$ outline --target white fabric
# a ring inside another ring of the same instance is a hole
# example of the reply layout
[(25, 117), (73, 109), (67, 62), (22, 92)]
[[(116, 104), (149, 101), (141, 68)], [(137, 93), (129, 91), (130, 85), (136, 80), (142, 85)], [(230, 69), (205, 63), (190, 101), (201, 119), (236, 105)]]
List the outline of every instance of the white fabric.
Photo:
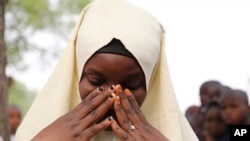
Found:
[[(80, 102), (80, 98), (78, 90), (79, 79), (84, 65), (94, 52), (109, 42), (114, 38), (120, 39), (126, 47), (136, 58), (140, 64), (145, 74), (148, 93), (145, 101), (142, 106), (142, 110), (150, 123), (171, 141), (196, 141), (198, 140), (181, 112), (180, 112), (172, 86), (168, 70), (165, 54), (165, 31), (155, 18), (145, 11), (123, 0), (101, 0), (87, 6), (81, 14), (78, 22), (74, 31), (73, 36), (61, 57), (53, 73), (43, 89), (35, 100), (19, 128), (16, 135), (16, 141), (25, 141), (29, 140), (37, 134), (42, 129), (61, 116), (68, 112)], [(113, 141), (118, 140), (112, 132), (103, 132), (91, 140), (96, 141)]]

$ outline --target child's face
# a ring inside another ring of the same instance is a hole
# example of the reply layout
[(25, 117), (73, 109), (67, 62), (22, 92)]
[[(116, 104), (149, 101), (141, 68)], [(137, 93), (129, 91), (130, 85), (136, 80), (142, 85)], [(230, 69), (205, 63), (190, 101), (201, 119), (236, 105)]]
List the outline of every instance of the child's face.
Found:
[(214, 138), (220, 137), (221, 136), (225, 133), (227, 126), (222, 119), (220, 112), (220, 109), (217, 107), (211, 107), (207, 112), (205, 116), (204, 127), (207, 132)]
[(216, 107), (213, 107), (209, 109), (206, 114), (205, 117), (204, 127), (207, 132), (213, 137), (215, 138), (219, 137), (225, 133), (226, 131), (227, 126), (226, 125), (222, 119), (220, 112), (220, 109)]
[(200, 98), (202, 105), (207, 105), (210, 101), (214, 100), (218, 100), (220, 96), (220, 92), (218, 87), (216, 84), (216, 86), (213, 84), (207, 84), (207, 86), (203, 87), (200, 91)]
[[(129, 89), (132, 93), (140, 106), (141, 106), (146, 96), (146, 83), (144, 74), (141, 68), (138, 64), (135, 59), (119, 55), (103, 53), (100, 53), (93, 55), (88, 61), (83, 69), (83, 73), (79, 86), (81, 98), (82, 100), (91, 92), (95, 89), (100, 86), (103, 86), (106, 90), (109, 86), (119, 84), (121, 85), (123, 89)], [(110, 109), (108, 112), (110, 115), (104, 115), (107, 116), (115, 116), (114, 110)]]
[(224, 120), (227, 124), (244, 124), (248, 117), (247, 113), (248, 114), (249, 114), (248, 107), (245, 103), (240, 100), (235, 96), (226, 96), (222, 98), (221, 102), (221, 106), (222, 112), (221, 110), (222, 116)]

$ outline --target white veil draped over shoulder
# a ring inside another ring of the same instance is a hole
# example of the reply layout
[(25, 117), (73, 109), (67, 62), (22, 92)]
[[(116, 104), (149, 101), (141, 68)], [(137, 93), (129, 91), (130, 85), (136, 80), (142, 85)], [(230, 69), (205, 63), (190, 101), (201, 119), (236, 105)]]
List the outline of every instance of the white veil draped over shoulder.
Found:
[[(194, 133), (183, 115), (180, 111), (178, 105), (171, 82), (165, 54), (165, 30), (157, 20), (150, 14), (144, 10), (124, 0), (99, 0), (88, 5), (82, 12), (77, 23), (71, 39), (67, 47), (61, 56), (54, 70), (46, 84), (42, 90), (38, 95), (29, 110), (19, 128), (16, 135), (16, 141), (26, 141), (30, 140), (40, 131), (61, 116), (72, 110), (75, 106), (81, 102), (78, 87), (82, 70), (87, 60), (99, 49), (108, 43), (114, 38), (120, 39), (125, 46), (135, 57), (141, 66), (146, 76), (147, 92), (147, 96), (141, 108), (147, 119), (152, 125), (162, 133), (171, 141), (198, 141)], [(114, 141), (118, 140), (113, 132), (103, 131), (91, 140), (96, 141)]]

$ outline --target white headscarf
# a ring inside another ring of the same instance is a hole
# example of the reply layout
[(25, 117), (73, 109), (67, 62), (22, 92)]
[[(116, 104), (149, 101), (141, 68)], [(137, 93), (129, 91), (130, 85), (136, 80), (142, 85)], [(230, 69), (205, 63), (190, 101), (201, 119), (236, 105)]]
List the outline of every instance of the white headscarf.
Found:
[[(173, 89), (169, 75), (165, 54), (165, 31), (159, 22), (151, 15), (139, 7), (135, 6), (124, 0), (100, 0), (89, 5), (83, 10), (74, 31), (73, 36), (64, 52), (60, 58), (56, 67), (45, 86), (35, 100), (19, 128), (16, 137), (16, 141), (25, 141), (30, 140), (40, 131), (61, 116), (73, 109), (81, 101), (78, 86), (83, 68), (87, 60), (99, 49), (108, 43), (114, 38), (120, 39), (127, 49), (134, 55), (141, 66), (146, 76), (147, 96), (142, 106), (142, 110), (149, 122), (169, 139), (172, 141), (196, 141), (198, 140), (181, 112), (180, 112)], [(92, 140), (97, 141), (101, 140), (114, 141), (118, 140), (112, 132), (107, 132), (103, 131)]]

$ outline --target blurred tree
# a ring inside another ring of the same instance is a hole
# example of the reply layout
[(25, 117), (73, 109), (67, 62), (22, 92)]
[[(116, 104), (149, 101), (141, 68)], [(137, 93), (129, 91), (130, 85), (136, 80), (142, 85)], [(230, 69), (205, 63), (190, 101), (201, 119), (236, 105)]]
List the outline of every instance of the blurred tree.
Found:
[(5, 23), (5, 16), (4, 18), (5, 13), (5, 9), (6, 1), (4, 0), (0, 0), (0, 136), (2, 136), (5, 141), (9, 141), (9, 127), (8, 123), (7, 106), (7, 102), (8, 86), (8, 82), (7, 77), (5, 71), (6, 65), (7, 63), (5, 41), (4, 37)]
[(9, 88), (9, 94), (8, 103), (11, 104), (17, 105), (22, 111), (22, 115), (25, 115), (33, 101), (36, 95), (36, 92), (28, 89), (24, 84), (20, 82), (15, 80), (11, 80), (12, 83), (11, 84)]
[[(9, 36), (6, 36), (7, 49), (8, 61), (8, 67), (20, 70), (27, 68), (27, 64), (22, 61), (24, 54), (30, 51), (38, 53), (42, 56), (47, 53), (58, 55), (58, 53), (61, 48), (53, 48), (49, 50), (43, 47), (39, 46), (39, 43), (35, 43), (31, 40), (34, 34), (38, 32), (45, 32), (56, 36), (63, 39), (66, 37), (67, 38), (74, 24), (75, 20), (76, 13), (79, 14), (83, 7), (91, 1), (89, 0), (43, 0), (39, 1), (29, 0), (9, 0), (6, 9), (6, 34)], [(46, 40), (40, 39), (39, 42), (46, 42)]]
[[(7, 5), (5, 14), (6, 18), (6, 43), (7, 47), (8, 67), (12, 69), (20, 71), (21, 70), (26, 69), (27, 65), (23, 60), (26, 52), (32, 51), (32, 53), (38, 53), (42, 57), (47, 54), (55, 54), (55, 58), (62, 48), (58, 47), (58, 46), (47, 49), (39, 45), (39, 43), (35, 43), (31, 41), (32, 36), (38, 32), (45, 32), (56, 36), (63, 39), (68, 38), (69, 34), (73, 27), (75, 20), (75, 18), (79, 13), (90, 1), (88, 0), (44, 0), (40, 1), (28, 0), (9, 0)], [(13, 86), (10, 87), (10, 98), (9, 102), (19, 105), (24, 112), (27, 110), (29, 103), (33, 98), (31, 92), (24, 85), (19, 82), (14, 81)], [(39, 39), (40, 42), (47, 42), (43, 39)], [(44, 63), (41, 58), (41, 66), (43, 62)], [(28, 99), (28, 102), (23, 102)]]
[[(49, 32), (50, 34), (54, 34), (61, 38), (68, 36), (69, 27), (71, 28), (73, 24), (74, 20), (75, 12), (79, 13), (82, 8), (90, 1), (88, 0), (43, 0), (39, 1), (31, 0), (0, 0), (0, 134), (4, 139), (5, 141), (9, 141), (9, 132), (7, 110), (7, 106), (8, 80), (6, 75), (6, 71), (7, 59), (8, 61), (8, 67), (11, 67), (15, 69), (19, 69), (25, 68), (26, 65), (23, 61), (23, 57), (25, 52), (31, 51), (35, 51), (41, 54), (45, 54), (52, 51), (51, 49), (47, 50), (37, 44), (30, 41), (33, 35), (37, 32)], [(21, 95), (24, 89), (18, 89), (23, 86), (17, 83), (17, 88), (9, 91), (14, 91), (16, 99), (23, 100)], [(4, 32), (6, 28), (6, 34), (6, 40), (4, 37)], [(40, 38), (40, 42), (46, 42), (46, 41)], [(6, 8), (6, 2), (8, 3)], [(5, 26), (5, 20), (6, 22), (6, 27)]]

